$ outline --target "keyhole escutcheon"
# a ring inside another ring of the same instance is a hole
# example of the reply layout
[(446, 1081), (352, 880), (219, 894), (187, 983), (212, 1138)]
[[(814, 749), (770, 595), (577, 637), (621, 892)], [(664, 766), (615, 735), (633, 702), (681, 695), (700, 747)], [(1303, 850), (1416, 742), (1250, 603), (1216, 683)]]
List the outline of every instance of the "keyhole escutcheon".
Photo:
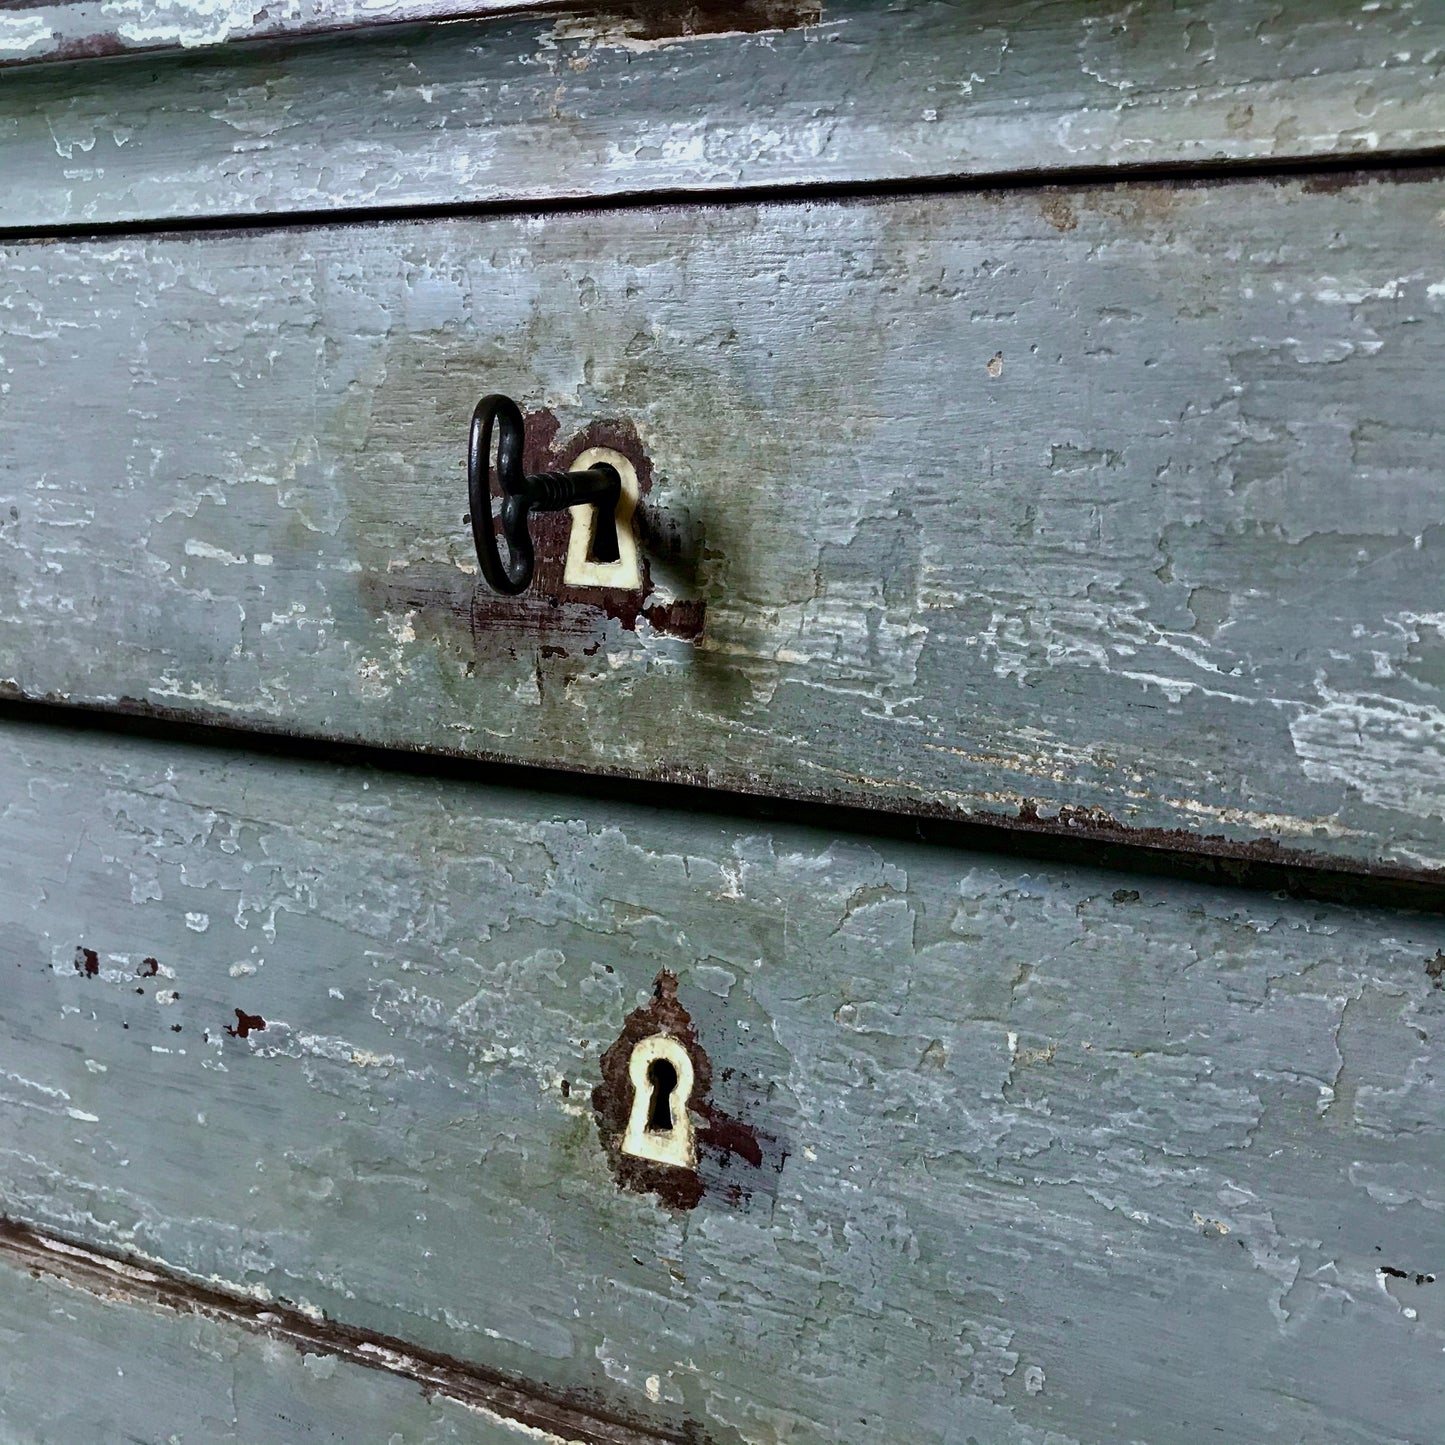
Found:
[(654, 1034), (635, 1045), (629, 1061), (629, 1078), (634, 1094), (621, 1147), (624, 1154), (681, 1168), (696, 1167), (695, 1135), (688, 1107), (694, 1080), (694, 1069), (684, 1045), (668, 1035)]

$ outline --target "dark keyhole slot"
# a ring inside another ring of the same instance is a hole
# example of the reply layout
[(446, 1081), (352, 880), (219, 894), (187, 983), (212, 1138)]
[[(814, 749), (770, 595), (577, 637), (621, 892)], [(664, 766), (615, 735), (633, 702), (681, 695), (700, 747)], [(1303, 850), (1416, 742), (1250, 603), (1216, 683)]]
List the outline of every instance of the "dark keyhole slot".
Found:
[(647, 1130), (652, 1131), (669, 1132), (673, 1127), (671, 1097), (678, 1084), (678, 1075), (674, 1065), (664, 1059), (656, 1059), (649, 1066), (646, 1077), (652, 1089), (647, 1124)]
[[(588, 561), (604, 565), (616, 563), (620, 557), (617, 528), (616, 507), (620, 501), (620, 478), (611, 508), (604, 503), (595, 505), (595, 518), (590, 541)], [(604, 470), (616, 476), (616, 470), (604, 462), (594, 465), (594, 470)]]

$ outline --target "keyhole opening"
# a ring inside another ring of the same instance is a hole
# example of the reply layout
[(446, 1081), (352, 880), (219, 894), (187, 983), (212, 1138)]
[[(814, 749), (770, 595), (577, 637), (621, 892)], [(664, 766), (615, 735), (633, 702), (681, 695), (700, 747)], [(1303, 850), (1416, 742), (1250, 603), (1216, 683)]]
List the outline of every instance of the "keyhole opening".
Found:
[(678, 1085), (678, 1075), (675, 1066), (667, 1060), (658, 1058), (648, 1065), (647, 1078), (651, 1091), (646, 1129), (652, 1132), (670, 1132), (674, 1127), (671, 1097)]
[[(617, 562), (620, 556), (616, 513), (615, 508), (620, 501), (620, 477), (616, 482), (619, 489), (612, 506), (596, 505), (594, 521), (587, 558), (588, 563), (609, 565)], [(604, 470), (616, 478), (616, 469), (606, 463), (594, 463), (592, 470)]]
[(592, 447), (573, 457), (570, 468), (616, 479), (617, 490), (599, 501), (573, 507), (563, 582), (570, 586), (607, 589), (620, 592), (640, 590), (644, 584), (634, 522), (641, 494), (635, 468), (624, 455), (607, 447)]

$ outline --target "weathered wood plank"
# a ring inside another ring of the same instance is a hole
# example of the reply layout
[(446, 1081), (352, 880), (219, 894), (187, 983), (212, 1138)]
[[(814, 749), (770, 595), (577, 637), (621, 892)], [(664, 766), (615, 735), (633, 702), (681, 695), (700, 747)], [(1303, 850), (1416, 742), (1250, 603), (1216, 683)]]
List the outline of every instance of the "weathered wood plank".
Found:
[(461, 18), (519, 10), (555, 8), (540, 0), (287, 0), (279, 5), (270, 0), (69, 0), (0, 0), (0, 67), (139, 51), (192, 50), (244, 41), (401, 23)]
[[(1439, 666), (1445, 598), (1439, 419), (1425, 401), (1445, 367), (1445, 281), (1438, 244), (1445, 185), (1254, 183), (927, 197), (869, 204), (746, 205), (4, 247), (4, 454), (0, 458), (0, 679), (11, 692), (371, 742), (1007, 821), (1059, 815), (1073, 832), (1185, 843), (1204, 834), (1428, 868), (1445, 859), (1445, 677)], [(653, 480), (644, 511), (652, 579), (646, 599), (538, 585), (520, 601), (497, 600), (481, 585), (465, 519), (464, 432), (476, 395), (494, 388), (546, 409), (559, 426), (556, 461), (578, 454), (601, 417), (634, 427)]]
[[(886, 845), (472, 786), (11, 726), (0, 735), (0, 967), (7, 982), (0, 1053), (0, 1209), (53, 1230), (505, 1370), (728, 1440), (970, 1441), (1427, 1440), (1441, 1416), (1445, 1286), (1430, 1282), (1445, 1249), (1442, 920), (1322, 906), (895, 843)], [(660, 968), (675, 969), (713, 1066), (715, 1100), (786, 1152), (780, 1171), (732, 1166), (742, 1199), (711, 1191), (685, 1215), (615, 1188), (586, 1103), (600, 1056)]]
[[(10, 76), (0, 93), (0, 141), (5, 159), (0, 227), (51, 227), (152, 219), (546, 200), (571, 197), (962, 176), (1221, 161), (1270, 161), (1439, 149), (1445, 142), (1445, 97), (1434, 71), (1445, 40), (1445, 7), (1343, 0), (1223, 0), (1112, 9), (1066, 0), (966, 6), (936, 0), (899, 7), (849, 0), (827, 6), (823, 23), (747, 34), (668, 34), (666, 19), (708, 14), (707, 7), (639, 8), (632, 17), (571, 12), (380, 34), (215, 59), (113, 61)], [(809, 4), (756, 5), (779, 22), (807, 17)], [(717, 22), (725, 32), (742, 26), (730, 6)]]
[(321, 1329), (288, 1330), (284, 1310), (262, 1320), (253, 1301), (243, 1300), (230, 1310), (215, 1290), (198, 1299), (146, 1270), (108, 1262), (60, 1241), (15, 1249), (8, 1237), (0, 1247), (0, 1426), (8, 1445), (76, 1445), (80, 1442), (165, 1441), (170, 1445), (293, 1445), (300, 1440), (352, 1445), (372, 1441), (411, 1445), (559, 1445), (567, 1437), (517, 1424), (475, 1404), (463, 1404), (378, 1362), (395, 1360), (394, 1351), (365, 1355), (356, 1348), (328, 1347)]

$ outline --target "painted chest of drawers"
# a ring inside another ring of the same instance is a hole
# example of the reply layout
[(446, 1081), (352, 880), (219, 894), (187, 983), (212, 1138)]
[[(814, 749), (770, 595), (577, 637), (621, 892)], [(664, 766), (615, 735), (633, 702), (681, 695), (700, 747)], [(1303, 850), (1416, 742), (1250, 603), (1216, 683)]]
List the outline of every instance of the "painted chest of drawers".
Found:
[[(1445, 524), (1439, 378), (1445, 374), (1445, 12), (1410, 3), (918, 3), (194, 5), (53, 0), (0, 7), (0, 1429), (5, 1441), (948, 1442), (1433, 1442), (1445, 1406)], [(620, 458), (637, 490), (618, 512), (635, 576), (577, 570), (591, 507), (535, 516), (536, 575), (514, 596), (481, 575), (468, 496), (467, 418), (488, 392), (517, 398), (534, 473)]]

